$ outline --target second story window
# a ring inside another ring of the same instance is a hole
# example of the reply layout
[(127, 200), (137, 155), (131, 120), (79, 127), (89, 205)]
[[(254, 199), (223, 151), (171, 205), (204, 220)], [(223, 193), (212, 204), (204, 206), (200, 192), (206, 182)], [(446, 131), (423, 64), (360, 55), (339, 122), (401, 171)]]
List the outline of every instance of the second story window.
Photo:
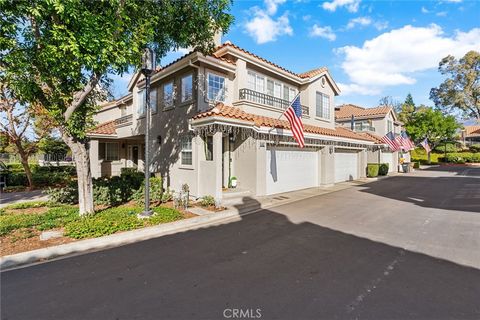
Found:
[(327, 95), (320, 92), (316, 92), (316, 116), (325, 119), (330, 119), (330, 97)]
[(150, 103), (151, 111), (155, 113), (156, 111), (157, 113), (157, 88), (152, 88), (150, 92)]
[(142, 90), (138, 92), (138, 97), (137, 95), (138, 100), (138, 104), (137, 102), (138, 107), (137, 111), (139, 116), (141, 116), (145, 115), (146, 108), (145, 107), (145, 90)]
[(213, 101), (224, 101), (225, 99), (225, 78), (216, 74), (208, 73), (208, 80), (207, 85), (208, 89), (207, 92), (207, 96), (208, 100)]
[(173, 81), (171, 82), (165, 83), (163, 86), (163, 100), (164, 108), (174, 107), (173, 106)]
[(181, 82), (181, 102), (185, 102), (193, 99), (193, 78), (191, 74), (186, 76), (182, 77)]
[(390, 132), (394, 131), (393, 130), (393, 122), (391, 120), (387, 120), (387, 133)]

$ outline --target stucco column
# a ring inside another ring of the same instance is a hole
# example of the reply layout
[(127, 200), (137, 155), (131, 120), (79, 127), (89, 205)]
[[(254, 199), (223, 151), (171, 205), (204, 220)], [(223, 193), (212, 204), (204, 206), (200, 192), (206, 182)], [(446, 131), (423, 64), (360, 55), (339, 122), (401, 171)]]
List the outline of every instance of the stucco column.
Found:
[(335, 155), (333, 146), (325, 146), (321, 151), (321, 186), (329, 186), (334, 184), (335, 180)]
[(239, 99), (239, 89), (243, 89), (248, 87), (248, 74), (246, 65), (246, 61), (242, 60), (243, 59), (238, 59), (236, 62), (236, 77), (234, 83), (233, 90), (235, 91), (230, 95), (233, 97), (233, 101), (238, 101)]
[(221, 200), (223, 195), (222, 194), (222, 144), (223, 136), (222, 132), (216, 132), (213, 136), (213, 159), (215, 166), (214, 175), (215, 176), (211, 177), (214, 182), (215, 191), (214, 196), (216, 200)]
[(266, 142), (262, 140), (257, 140), (256, 143), (257, 150), (256, 151), (257, 154), (256, 159), (256, 196), (262, 196), (266, 195), (266, 180), (267, 164), (266, 166), (267, 147)]
[(359, 151), (359, 159), (358, 163), (359, 167), (358, 170), (360, 179), (366, 177), (366, 172), (367, 162), (367, 151), (366, 149)]
[(90, 140), (89, 145), (90, 143), (89, 151), (90, 163), (92, 178), (97, 178), (101, 176), (101, 164), (99, 160), (99, 141), (97, 140)]

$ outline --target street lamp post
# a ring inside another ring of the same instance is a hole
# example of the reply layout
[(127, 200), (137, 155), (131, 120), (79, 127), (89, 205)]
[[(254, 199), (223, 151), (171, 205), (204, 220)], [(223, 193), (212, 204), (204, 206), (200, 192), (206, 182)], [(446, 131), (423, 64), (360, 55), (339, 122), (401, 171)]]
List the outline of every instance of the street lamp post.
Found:
[(142, 65), (141, 72), (145, 77), (145, 88), (146, 104), (145, 131), (145, 163), (144, 167), (145, 177), (145, 207), (143, 212), (138, 215), (141, 217), (148, 217), (153, 213), (150, 209), (150, 191), (149, 189), (150, 185), (149, 180), (150, 176), (149, 145), (150, 113), (151, 109), (150, 102), (150, 81), (151, 75), (155, 69), (155, 58), (154, 51), (149, 48), (145, 48), (144, 52), (142, 56)]

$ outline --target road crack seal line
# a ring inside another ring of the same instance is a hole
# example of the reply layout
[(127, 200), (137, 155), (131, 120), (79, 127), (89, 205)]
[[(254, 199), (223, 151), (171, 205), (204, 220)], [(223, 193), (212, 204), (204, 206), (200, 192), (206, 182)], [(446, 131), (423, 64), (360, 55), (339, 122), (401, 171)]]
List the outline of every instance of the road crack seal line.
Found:
[(403, 259), (402, 259), (405, 254), (405, 250), (400, 250), (398, 254), (384, 269), (381, 275), (375, 279), (371, 281), (357, 297), (351, 302), (347, 306), (347, 313), (350, 313), (354, 311), (380, 284), (380, 283), (392, 273), (394, 269)]

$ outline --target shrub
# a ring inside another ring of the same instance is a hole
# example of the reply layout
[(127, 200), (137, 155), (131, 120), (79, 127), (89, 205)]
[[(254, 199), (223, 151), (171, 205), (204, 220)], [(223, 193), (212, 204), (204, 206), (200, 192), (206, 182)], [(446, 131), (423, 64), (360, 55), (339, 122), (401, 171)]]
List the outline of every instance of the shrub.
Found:
[[(158, 177), (151, 177), (150, 180), (150, 202), (159, 203), (162, 201), (163, 189), (162, 182), (162, 178)], [(144, 184), (142, 184), (138, 190), (134, 193), (132, 197), (136, 202), (139, 205), (144, 205), (145, 189)]]
[(454, 163), (476, 163), (480, 162), (480, 153), (474, 153), (464, 152), (462, 153), (457, 153), (447, 154), (447, 158), (445, 159), (449, 162)]
[(388, 174), (389, 168), (389, 164), (387, 163), (382, 163), (379, 165), (378, 174), (378, 175), (383, 176)]
[(167, 190), (164, 192), (163, 193), (161, 198), (161, 202), (164, 203), (165, 203), (172, 200), (173, 198), (173, 191), (171, 191), (168, 187)]
[(368, 163), (367, 166), (367, 177), (373, 178), (371, 177), (377, 177), (379, 172), (379, 164), (373, 163)]
[[(454, 143), (447, 143), (446, 145), (446, 149), (447, 153), (456, 152), (458, 151), (458, 149)], [(433, 151), (437, 153), (444, 153), (445, 151), (445, 143), (442, 143), (434, 148)]]
[(76, 182), (72, 181), (69, 185), (59, 188), (49, 188), (44, 192), (49, 196), (49, 200), (56, 203), (69, 204), (74, 204), (78, 203), (78, 186)]
[(154, 225), (162, 223), (172, 222), (181, 219), (182, 217), (181, 213), (175, 209), (162, 207), (155, 207), (157, 208), (153, 208), (154, 213), (147, 221), (149, 225)]
[(473, 145), (469, 146), (469, 151), (473, 153), (480, 153), (480, 145)]
[(212, 196), (209, 195), (202, 197), (200, 202), (201, 206), (206, 207), (215, 206), (215, 198)]
[(416, 161), (414, 162), (413, 163), (413, 168), (415, 169), (419, 169), (420, 167), (420, 162)]

